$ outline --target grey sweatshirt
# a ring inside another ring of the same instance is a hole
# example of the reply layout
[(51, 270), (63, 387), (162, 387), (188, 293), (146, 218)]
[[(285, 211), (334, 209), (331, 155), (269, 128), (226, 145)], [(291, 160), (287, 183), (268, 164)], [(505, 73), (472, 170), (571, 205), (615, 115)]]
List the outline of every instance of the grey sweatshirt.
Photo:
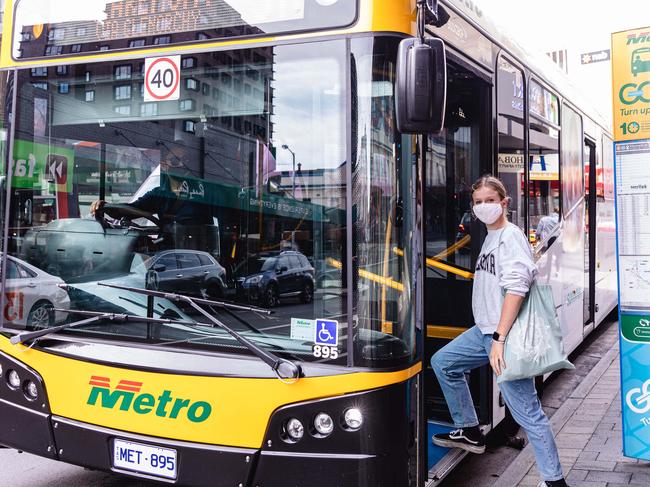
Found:
[[(475, 322), (483, 334), (492, 334), (497, 328), (500, 318), (503, 301), (502, 289), (508, 293), (525, 297), (537, 272), (534, 262), (531, 247), (523, 233), (516, 225), (509, 223), (504, 228), (497, 230), (488, 230), (488, 234), (484, 242), (476, 265), (472, 296), (472, 308)], [(500, 242), (500, 250), (496, 250)]]

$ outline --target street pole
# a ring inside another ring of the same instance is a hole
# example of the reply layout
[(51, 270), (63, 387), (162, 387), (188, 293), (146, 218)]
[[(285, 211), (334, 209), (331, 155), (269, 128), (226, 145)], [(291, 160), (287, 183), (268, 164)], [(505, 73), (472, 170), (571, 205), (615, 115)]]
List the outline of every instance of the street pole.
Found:
[(294, 200), (295, 198), (295, 154), (292, 150), (292, 196)]
[(295, 166), (296, 162), (295, 155), (294, 151), (289, 148), (289, 146), (283, 143), (282, 148), (286, 150), (287, 150), (291, 153), (292, 157), (292, 196), (295, 200)]

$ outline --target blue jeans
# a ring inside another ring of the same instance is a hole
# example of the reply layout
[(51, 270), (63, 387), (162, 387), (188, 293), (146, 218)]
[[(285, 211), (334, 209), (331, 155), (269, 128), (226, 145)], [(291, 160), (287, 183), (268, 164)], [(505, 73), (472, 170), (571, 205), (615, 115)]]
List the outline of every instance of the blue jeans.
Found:
[[(431, 360), (431, 364), (440, 384), (451, 413), (455, 426), (459, 428), (475, 426), (479, 424), (465, 374), (471, 370), (489, 363), (489, 355), (492, 345), (492, 335), (483, 335), (476, 325), (463, 333), (434, 354)], [(499, 387), (506, 404), (517, 423), (523, 427), (534, 450), (538, 469), (543, 479), (551, 481), (564, 478), (553, 433), (548, 420), (542, 409), (535, 387), (533, 379), (522, 379), (500, 383)]]

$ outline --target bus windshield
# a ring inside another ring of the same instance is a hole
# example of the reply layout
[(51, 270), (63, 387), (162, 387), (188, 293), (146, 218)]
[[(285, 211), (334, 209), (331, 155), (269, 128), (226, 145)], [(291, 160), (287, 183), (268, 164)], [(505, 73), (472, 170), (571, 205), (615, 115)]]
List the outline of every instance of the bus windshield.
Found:
[[(50, 308), (97, 311), (205, 322), (195, 311), (177, 302), (101, 285), (105, 284), (178, 293), (215, 300), (223, 300), (274, 309), (272, 316), (213, 308), (221, 320), (262, 346), (306, 360), (324, 360), (313, 350), (316, 322), (327, 322), (336, 352), (326, 357), (328, 363), (349, 365), (347, 277), (347, 211), (348, 118), (345, 40), (331, 40), (312, 45), (300, 44), (182, 55), (179, 100), (145, 102), (142, 71), (145, 59), (18, 70), (9, 252), (36, 286), (23, 291), (18, 280), (7, 279), (7, 289), (17, 292), (4, 326), (34, 329), (80, 318)], [(396, 43), (391, 40), (389, 54), (372, 56), (372, 40), (356, 41), (364, 55), (358, 56), (356, 102), (359, 128), (355, 210), (358, 225), (355, 288), (355, 338), (365, 365), (384, 355), (394, 361), (408, 360), (413, 349), (395, 334), (412, 335), (408, 270), (410, 252), (399, 235), (409, 226), (395, 223), (398, 206), (406, 219), (409, 201), (402, 201), (395, 186), (409, 185), (410, 171), (397, 172), (391, 84)], [(168, 346), (237, 350), (228, 334), (161, 325), (154, 334), (140, 323), (69, 329), (66, 334), (140, 340)], [(49, 211), (35, 210), (42, 201), (49, 201)]]

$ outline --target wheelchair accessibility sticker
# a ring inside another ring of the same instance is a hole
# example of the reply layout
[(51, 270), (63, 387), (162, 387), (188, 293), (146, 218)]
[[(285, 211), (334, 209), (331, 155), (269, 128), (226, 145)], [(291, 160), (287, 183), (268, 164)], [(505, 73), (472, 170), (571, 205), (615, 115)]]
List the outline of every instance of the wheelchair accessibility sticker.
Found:
[(650, 411), (650, 380), (646, 380), (641, 387), (630, 388), (625, 397), (627, 405), (630, 409), (632, 411), (638, 414), (644, 414)]
[(316, 319), (316, 331), (315, 342), (317, 345), (334, 346), (338, 346), (338, 321), (333, 320)]
[(338, 321), (322, 319), (317, 319), (316, 321), (314, 345), (312, 349), (313, 356), (317, 358), (330, 359), (336, 359), (339, 357), (338, 342)]

